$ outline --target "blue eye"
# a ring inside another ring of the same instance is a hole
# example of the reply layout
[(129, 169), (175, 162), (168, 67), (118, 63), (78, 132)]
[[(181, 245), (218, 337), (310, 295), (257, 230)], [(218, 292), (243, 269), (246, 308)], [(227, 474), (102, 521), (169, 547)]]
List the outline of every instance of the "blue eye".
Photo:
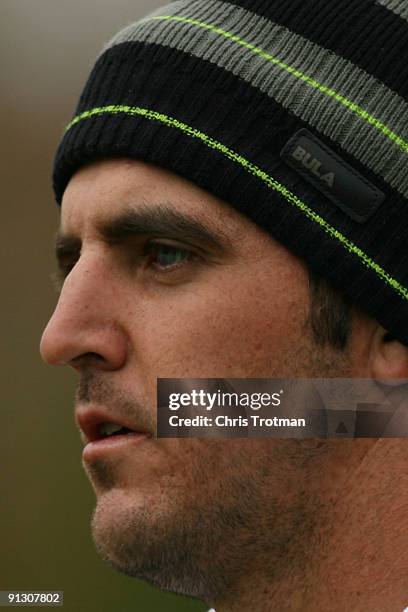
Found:
[(191, 253), (183, 249), (164, 244), (159, 244), (150, 244), (148, 250), (150, 263), (153, 263), (155, 267), (164, 269), (168, 268), (177, 267), (184, 262), (190, 259)]

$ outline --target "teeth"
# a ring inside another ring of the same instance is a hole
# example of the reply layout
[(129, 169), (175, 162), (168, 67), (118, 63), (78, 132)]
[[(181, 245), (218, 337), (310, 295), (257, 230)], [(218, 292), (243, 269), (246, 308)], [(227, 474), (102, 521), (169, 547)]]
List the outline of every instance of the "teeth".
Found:
[(122, 429), (122, 426), (112, 423), (103, 423), (100, 427), (100, 433), (105, 436), (108, 436)]

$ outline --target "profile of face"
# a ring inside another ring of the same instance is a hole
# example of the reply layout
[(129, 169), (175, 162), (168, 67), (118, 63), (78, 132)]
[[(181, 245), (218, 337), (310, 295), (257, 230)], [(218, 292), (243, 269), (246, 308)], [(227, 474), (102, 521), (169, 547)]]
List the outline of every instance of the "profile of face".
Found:
[(143, 436), (119, 436), (121, 441), (85, 452), (83, 461), (97, 498), (92, 527), (95, 542), (103, 558), (119, 570), (167, 589), (212, 601), (221, 601), (224, 593), (260, 568), (278, 576), (288, 559), (307, 557), (317, 518), (323, 510), (307, 475), (318, 469), (322, 459), (317, 441), (250, 439), (158, 439), (155, 435), (157, 378), (206, 378), (349, 377), (366, 375), (364, 353), (368, 349), (357, 333), (346, 352), (316, 345), (309, 323), (310, 305), (308, 271), (300, 260), (224, 202), (166, 170), (138, 161), (119, 159), (98, 161), (79, 170), (70, 181), (63, 198), (57, 251), (64, 279), (56, 308), (41, 339), (41, 355), (48, 364), (72, 366), (80, 375), (75, 403), (77, 424), (88, 423), (88, 431), (103, 421), (124, 424), (131, 430), (145, 432)]

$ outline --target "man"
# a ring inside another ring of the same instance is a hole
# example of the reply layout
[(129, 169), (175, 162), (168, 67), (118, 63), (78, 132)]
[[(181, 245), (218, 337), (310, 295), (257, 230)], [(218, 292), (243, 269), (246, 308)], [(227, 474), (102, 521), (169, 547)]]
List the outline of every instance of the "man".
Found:
[(156, 378), (367, 378), (377, 380), (408, 378), (408, 272), (405, 234), (408, 225), (407, 126), (408, 12), (403, 2), (365, 0), (269, 2), (181, 0), (118, 33), (100, 55), (56, 156), (54, 186), (62, 221), (55, 247), (63, 280), (59, 302), (42, 338), (41, 353), (47, 364), (72, 366), (80, 375), (75, 414), (85, 442), (83, 461), (98, 499), (91, 527), (101, 556), (120, 571), (144, 579), (164, 589), (202, 599), (219, 611), (351, 611), (400, 612), (408, 601), (407, 513), (408, 509), (408, 455), (404, 439), (363, 438), (352, 440), (157, 439), (156, 434)]

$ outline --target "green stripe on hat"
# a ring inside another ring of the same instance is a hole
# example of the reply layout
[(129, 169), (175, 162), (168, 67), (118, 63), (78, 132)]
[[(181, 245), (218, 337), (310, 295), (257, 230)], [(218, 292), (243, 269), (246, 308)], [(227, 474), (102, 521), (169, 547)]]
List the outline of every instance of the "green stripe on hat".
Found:
[(369, 268), (385, 283), (396, 291), (403, 299), (408, 301), (408, 289), (401, 284), (372, 259), (361, 249), (314, 211), (304, 202), (294, 194), (285, 186), (280, 183), (260, 168), (238, 153), (204, 133), (176, 119), (150, 109), (118, 105), (111, 105), (103, 107), (97, 107), (81, 113), (70, 122), (66, 129), (67, 132), (74, 126), (83, 121), (98, 115), (112, 115), (123, 114), (132, 116), (141, 116), (179, 130), (191, 137), (199, 140), (209, 147), (219, 152), (235, 163), (240, 165), (245, 171), (255, 176), (270, 188), (282, 195), (288, 203), (300, 210), (308, 219), (317, 224), (329, 235), (334, 239), (345, 249), (357, 257), (365, 267)]
[(348, 61), (277, 24), (232, 4), (210, 0), (203, 2), (190, 2), (185, 0), (172, 3), (126, 29), (108, 43), (106, 50), (120, 43), (133, 41), (153, 43), (180, 50), (211, 62), (235, 74), (271, 97), (322, 134), (338, 144), (403, 195), (408, 197), (408, 174), (406, 170), (408, 147), (408, 126), (405, 119), (408, 113), (408, 104), (378, 80)]

